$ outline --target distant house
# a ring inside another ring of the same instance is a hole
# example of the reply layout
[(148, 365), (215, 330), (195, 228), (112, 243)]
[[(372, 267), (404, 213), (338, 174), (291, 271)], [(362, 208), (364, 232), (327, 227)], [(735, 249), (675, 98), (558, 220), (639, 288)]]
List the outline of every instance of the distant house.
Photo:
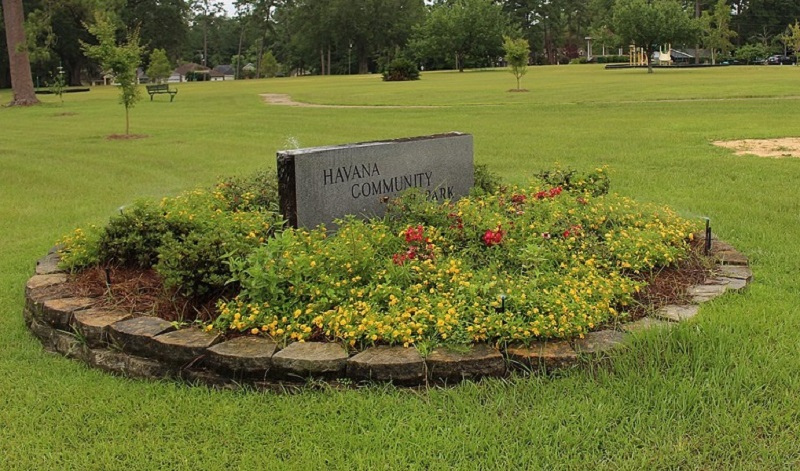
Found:
[[(202, 65), (194, 63), (184, 63), (173, 71), (168, 80), (169, 83), (176, 83), (190, 81), (194, 81), (209, 80), (211, 69)], [(205, 77), (198, 79), (198, 77)]]
[(251, 63), (249, 63), (242, 67), (242, 69), (243, 75), (248, 78), (253, 78), (255, 75), (256, 70), (256, 66)]
[(143, 70), (142, 68), (137, 68), (136, 72), (137, 82), (139, 84), (146, 84), (150, 82), (149, 78)]
[(213, 68), (210, 74), (210, 80), (214, 81), (221, 80), (235, 80), (235, 68), (231, 65), (218, 65)]

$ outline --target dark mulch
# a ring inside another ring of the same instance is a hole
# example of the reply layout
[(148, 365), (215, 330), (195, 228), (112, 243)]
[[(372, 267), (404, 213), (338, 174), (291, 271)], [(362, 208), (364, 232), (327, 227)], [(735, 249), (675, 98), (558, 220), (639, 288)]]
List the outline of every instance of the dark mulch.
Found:
[(98, 297), (100, 307), (111, 308), (122, 311), (158, 317), (171, 321), (192, 321), (197, 319), (205, 321), (214, 319), (216, 300), (196, 300), (187, 298), (165, 288), (159, 275), (152, 269), (117, 267), (94, 267), (71, 276), (70, 281), (72, 292), (77, 296)]

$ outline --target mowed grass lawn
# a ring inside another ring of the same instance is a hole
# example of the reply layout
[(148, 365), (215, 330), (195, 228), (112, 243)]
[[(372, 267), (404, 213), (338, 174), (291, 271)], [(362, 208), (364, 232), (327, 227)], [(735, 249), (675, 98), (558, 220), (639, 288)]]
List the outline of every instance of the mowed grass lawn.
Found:
[[(800, 67), (735, 67), (703, 70), (607, 71), (595, 66), (532, 67), (522, 83), (530, 93), (507, 93), (516, 83), (507, 71), (425, 73), (418, 83), (382, 83), (378, 76), (316, 77), (180, 85), (174, 104), (165, 96), (147, 97), (131, 111), (131, 130), (148, 139), (107, 141), (107, 135), (124, 131), (124, 113), (113, 88), (94, 88), (88, 93), (43, 97), (43, 106), (0, 111), (0, 469), (703, 469), (790, 469), (800, 467), (800, 160), (738, 156), (710, 145), (711, 140), (800, 136)], [(212, 183), (217, 177), (275, 167), (275, 152), (291, 141), (310, 146), (439, 133), (455, 130), (474, 134), (475, 158), (514, 183), (555, 164), (585, 170), (610, 165), (613, 191), (642, 200), (668, 204), (687, 217), (711, 216), (714, 231), (750, 256), (756, 280), (745, 294), (732, 294), (702, 306), (699, 317), (668, 331), (644, 333), (613, 358), (612, 366), (568, 370), (551, 377), (518, 377), (419, 391), (382, 386), (342, 391), (309, 388), (300, 394), (215, 391), (168, 382), (148, 382), (115, 377), (45, 352), (22, 323), (23, 287), (35, 263), (60, 236), (81, 224), (102, 223), (120, 207), (142, 197), (157, 197)], [(263, 104), (261, 93), (287, 93), (299, 101), (328, 104), (434, 106), (425, 108), (298, 108)], [(10, 91), (2, 91), (0, 103), (10, 100)]]

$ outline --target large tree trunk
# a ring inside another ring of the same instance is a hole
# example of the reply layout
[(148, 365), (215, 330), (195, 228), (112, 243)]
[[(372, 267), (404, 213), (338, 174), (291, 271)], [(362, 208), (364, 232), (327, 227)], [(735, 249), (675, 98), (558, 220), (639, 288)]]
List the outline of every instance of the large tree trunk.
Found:
[(34, 91), (29, 59), (25, 43), (24, 20), (22, 0), (2, 0), (3, 13), (5, 26), (9, 58), (11, 82), (13, 93), (13, 99), (9, 104), (13, 106), (17, 105), (22, 106), (34, 105), (39, 103)]

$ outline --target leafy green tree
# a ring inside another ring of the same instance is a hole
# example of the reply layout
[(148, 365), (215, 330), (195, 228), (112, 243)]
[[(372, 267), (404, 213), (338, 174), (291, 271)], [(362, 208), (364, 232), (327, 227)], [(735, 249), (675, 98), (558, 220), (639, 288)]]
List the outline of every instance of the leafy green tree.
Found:
[(163, 83), (171, 75), (173, 68), (164, 49), (154, 49), (150, 55), (150, 63), (147, 69), (147, 76), (155, 83)]
[(730, 14), (730, 8), (725, 0), (718, 0), (712, 12), (706, 11), (703, 12), (700, 20), (704, 45), (711, 49), (712, 59), (712, 64), (716, 64), (716, 51), (720, 51), (723, 56), (727, 56), (729, 52), (733, 49), (732, 39), (738, 34), (730, 28), (731, 15)]
[(769, 51), (768, 47), (762, 44), (748, 44), (737, 49), (735, 56), (739, 60), (749, 64), (754, 64), (764, 60), (769, 55)]
[(505, 53), (505, 59), (511, 69), (512, 74), (515, 76), (517, 84), (516, 90), (520, 90), (520, 83), (521, 77), (525, 75), (527, 71), (527, 67), (530, 54), (530, 49), (528, 41), (524, 39), (513, 39), (505, 35), (503, 46)]
[(259, 72), (261, 77), (270, 78), (274, 77), (281, 71), (281, 66), (276, 59), (271, 50), (269, 50), (265, 53), (264, 53), (261, 59)]
[(503, 35), (508, 28), (508, 20), (501, 7), (490, 0), (452, 0), (433, 4), (425, 22), (415, 31), (414, 48), (418, 58), (427, 61), (453, 57), (456, 70), (463, 71), (466, 66), (490, 65), (493, 59), (502, 55)]
[(737, 32), (740, 43), (751, 41), (754, 39), (759, 40), (765, 37), (770, 38), (783, 31), (786, 25), (800, 19), (800, 3), (796, 0), (728, 0), (732, 10), (731, 28)]
[(2, 7), (9, 61), (13, 98), (9, 105), (26, 106), (40, 103), (35, 95), (28, 52), (25, 43), (25, 38), (23, 7), (21, 0), (2, 0)]
[(126, 0), (118, 13), (122, 23), (139, 29), (142, 42), (148, 50), (161, 49), (165, 51), (168, 58), (174, 62), (178, 59), (188, 41), (190, 8), (187, 0)]
[[(795, 23), (791, 24), (787, 27), (786, 42), (788, 46), (792, 48), (792, 49), (796, 55), (800, 54), (800, 21), (795, 21)], [(797, 63), (794, 64), (797, 65)]]
[(87, 30), (96, 38), (98, 44), (94, 45), (82, 42), (81, 46), (89, 58), (97, 60), (104, 71), (112, 73), (116, 82), (120, 84), (120, 102), (125, 106), (125, 134), (129, 136), (129, 111), (141, 97), (140, 90), (137, 83), (136, 71), (141, 61), (143, 49), (139, 44), (139, 30), (128, 31), (126, 42), (118, 45), (116, 39), (116, 29), (113, 23), (105, 14), (98, 12), (95, 17), (95, 23), (86, 25)]
[(614, 8), (613, 20), (615, 32), (625, 40), (644, 48), (647, 52), (648, 73), (652, 73), (652, 54), (660, 45), (669, 43), (673, 44), (690, 41), (697, 36), (697, 29), (694, 22), (678, 1), (674, 0), (618, 0)]

